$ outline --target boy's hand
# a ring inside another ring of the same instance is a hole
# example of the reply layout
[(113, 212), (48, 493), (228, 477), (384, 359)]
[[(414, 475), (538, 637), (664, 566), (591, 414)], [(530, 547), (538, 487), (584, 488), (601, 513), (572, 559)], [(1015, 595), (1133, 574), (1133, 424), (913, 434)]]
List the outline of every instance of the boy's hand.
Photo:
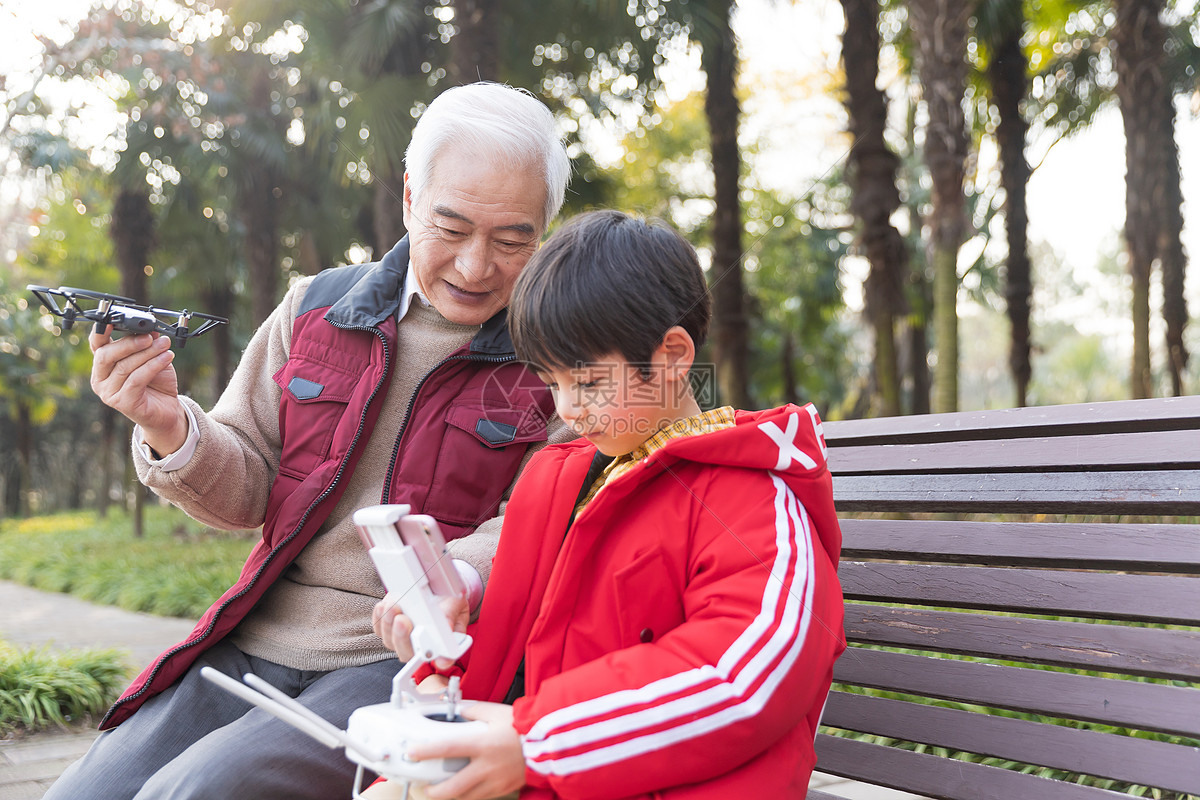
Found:
[(178, 379), (173, 365), (174, 353), (169, 349), (171, 340), (158, 334), (137, 334), (113, 340), (109, 325), (102, 334), (91, 333), (88, 338), (94, 357), (90, 382), (93, 390), (103, 403), (113, 408), (141, 427), (145, 443), (158, 453), (165, 456), (178, 450), (186, 441), (188, 430), (186, 413), (178, 398)]
[(525, 785), (525, 763), (519, 735), (513, 726), (513, 710), (511, 706), (495, 703), (480, 702), (462, 706), (461, 712), (464, 717), (488, 723), (485, 733), (465, 737), (460, 740), (410, 746), (408, 757), (414, 760), (450, 757), (465, 757), (470, 759), (469, 764), (452, 777), (425, 788), (426, 796), (431, 800), (480, 800), (502, 796), (516, 791)]
[(449, 687), (449, 679), (442, 675), (435, 673), (422, 680), (417, 687), (422, 693), (438, 695)]
[[(401, 661), (408, 661), (414, 656), (410, 637), (413, 629), (412, 620), (403, 614), (396, 602), (385, 597), (373, 606), (372, 617), (373, 629), (380, 637), (386, 647), (396, 652)], [(470, 614), (468, 603), (466, 597), (445, 597), (438, 602), (452, 630), (461, 633), (466, 631)], [(441, 669), (445, 669), (453, 665), (453, 661), (448, 659), (435, 659), (435, 666)]]

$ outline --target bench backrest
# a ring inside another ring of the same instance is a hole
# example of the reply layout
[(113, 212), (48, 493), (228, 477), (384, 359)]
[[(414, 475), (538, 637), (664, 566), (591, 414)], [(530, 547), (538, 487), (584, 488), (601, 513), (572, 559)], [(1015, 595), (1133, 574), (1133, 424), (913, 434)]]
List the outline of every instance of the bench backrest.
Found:
[[(1200, 397), (1177, 398), (824, 423), (844, 539), (840, 576), (847, 602), (846, 634), (851, 646), (835, 666), (835, 681), (817, 744), (819, 771), (946, 800), (1110, 798), (1135, 786), (1156, 787), (1174, 798), (1200, 794), (1200, 446)], [(809, 800), (835, 796), (814, 789)]]

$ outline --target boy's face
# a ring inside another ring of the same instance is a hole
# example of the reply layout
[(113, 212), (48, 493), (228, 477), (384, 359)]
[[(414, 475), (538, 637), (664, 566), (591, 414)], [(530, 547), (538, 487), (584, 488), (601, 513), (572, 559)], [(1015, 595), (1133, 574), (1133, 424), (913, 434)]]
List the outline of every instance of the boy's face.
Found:
[(558, 368), (539, 371), (538, 375), (553, 390), (557, 413), (575, 432), (595, 445), (601, 453), (613, 457), (630, 453), (654, 434), (680, 417), (678, 410), (682, 399), (668, 395), (680, 391), (680, 382), (670, 380), (665, 366), (651, 362), (646, 376), (619, 354), (611, 354), (571, 368)]

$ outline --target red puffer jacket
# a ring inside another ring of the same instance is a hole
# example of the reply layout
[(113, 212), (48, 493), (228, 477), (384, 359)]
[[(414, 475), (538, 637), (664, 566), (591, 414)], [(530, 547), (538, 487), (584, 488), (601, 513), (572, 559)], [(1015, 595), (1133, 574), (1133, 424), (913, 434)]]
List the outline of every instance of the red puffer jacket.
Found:
[(791, 406), (764, 412), (738, 412), (736, 427), (671, 441), (599, 492), (571, 523), (573, 508), (596, 450), (584, 441), (549, 447), (533, 457), (506, 507), (505, 524), (463, 680), (465, 697), (498, 701), (505, 697), (523, 659), (525, 695), (514, 703), (515, 726), (522, 735), (527, 769), (523, 798), (802, 798), (815, 762), (813, 740), (836, 658), (843, 650), (843, 600), (836, 573), (841, 539), (816, 409)]

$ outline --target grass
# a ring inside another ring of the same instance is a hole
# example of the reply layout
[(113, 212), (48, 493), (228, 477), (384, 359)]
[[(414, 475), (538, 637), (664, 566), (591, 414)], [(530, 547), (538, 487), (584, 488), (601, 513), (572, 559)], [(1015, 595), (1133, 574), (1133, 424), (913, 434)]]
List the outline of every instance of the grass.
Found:
[(0, 639), (0, 735), (6, 735), (16, 729), (32, 731), (80, 720), (104, 712), (127, 682), (126, 666), (118, 651), (95, 649), (53, 653), (46, 650), (19, 649)]
[[(134, 538), (130, 518), (115, 512), (103, 518), (93, 512), (68, 512), (22, 519), (0, 520), (0, 578), (45, 590), (69, 593), (86, 600), (164, 616), (196, 618), (236, 579), (252, 543), (242, 535), (214, 531), (193, 521), (175, 509), (154, 506), (146, 509), (144, 538)], [(19, 729), (32, 731), (83, 719), (104, 712), (128, 681), (128, 669), (119, 650), (92, 649), (57, 651), (19, 648), (0, 640), (0, 736)]]
[(144, 538), (134, 538), (128, 515), (113, 513), (103, 518), (93, 512), (79, 511), (0, 521), (0, 578), (45, 590), (68, 593), (89, 601), (165, 616), (198, 618), (219, 595), (235, 581), (252, 544), (244, 535), (215, 531), (191, 520), (173, 508), (153, 506), (146, 509)]

